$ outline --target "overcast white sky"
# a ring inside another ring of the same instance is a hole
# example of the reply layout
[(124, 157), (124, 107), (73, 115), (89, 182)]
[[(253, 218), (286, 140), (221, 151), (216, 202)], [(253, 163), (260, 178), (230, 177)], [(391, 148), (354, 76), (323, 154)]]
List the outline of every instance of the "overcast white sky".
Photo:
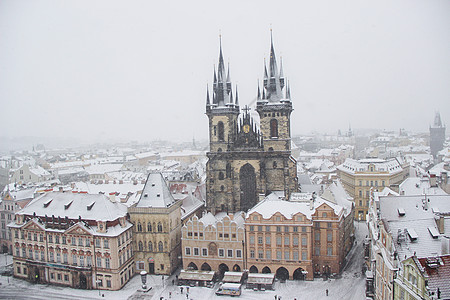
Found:
[(283, 56), (284, 73), (290, 82), (293, 105), (292, 130), (294, 134), (346, 130), (351, 123), (352, 128), (404, 129), (426, 133), (438, 109), (445, 124), (450, 124), (450, 0), (347, 1), (145, 1), (38, 1), (1, 0), (0, 5), (0, 136), (38, 136), (73, 137), (91, 140), (116, 139), (147, 141), (156, 138), (186, 140), (207, 138), (208, 122), (205, 113), (206, 84), (211, 85), (214, 65), (218, 62), (219, 34), (221, 30), (225, 60), (230, 63), (232, 83), (238, 85), (241, 106), (252, 102), (256, 95), (258, 79), (262, 78), (264, 57), (268, 57), (272, 26), (276, 55)]

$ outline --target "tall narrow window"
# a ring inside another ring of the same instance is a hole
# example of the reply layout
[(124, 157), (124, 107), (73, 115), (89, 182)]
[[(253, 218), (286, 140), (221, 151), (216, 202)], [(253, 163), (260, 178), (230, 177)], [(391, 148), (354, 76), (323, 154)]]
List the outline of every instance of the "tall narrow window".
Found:
[(229, 163), (227, 163), (226, 168), (226, 176), (227, 178), (231, 178), (231, 164)]
[(224, 126), (223, 122), (218, 122), (218, 140), (220, 141), (224, 141)]
[(275, 119), (271, 119), (270, 124), (270, 135), (273, 139), (273, 137), (278, 137), (278, 121)]

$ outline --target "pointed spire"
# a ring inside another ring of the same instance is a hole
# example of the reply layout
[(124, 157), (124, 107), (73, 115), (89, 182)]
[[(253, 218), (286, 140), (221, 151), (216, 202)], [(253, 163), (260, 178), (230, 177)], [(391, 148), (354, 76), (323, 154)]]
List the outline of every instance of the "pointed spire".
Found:
[(227, 83), (230, 82), (230, 66), (228, 61), (228, 65), (227, 76), (226, 81)]
[(264, 79), (267, 79), (268, 78), (268, 74), (266, 64), (266, 60), (264, 57)]
[(436, 111), (435, 116), (434, 123), (434, 127), (438, 128), (442, 127), (442, 123), (439, 111)]
[(282, 58), (280, 55), (280, 72), (279, 77), (282, 78), (283, 76), (283, 69)]
[(261, 99), (261, 95), (259, 81), (258, 79), (258, 88), (257, 95), (257, 99)]
[(229, 103), (232, 104), (233, 104), (233, 97), (232, 90), (230, 90), (230, 94), (229, 101), (230, 99)]
[(221, 35), (219, 35), (220, 39), (220, 46), (219, 57), (218, 74), (218, 81), (222, 81), (225, 80), (225, 70), (223, 56), (222, 52), (222, 48)]
[(215, 65), (214, 66), (214, 83), (217, 83), (217, 79)]
[(288, 81), (286, 92), (286, 98), (290, 100), (291, 99), (290, 90), (290, 86)]
[(207, 84), (207, 101), (206, 105), (209, 106), (210, 104), (210, 103), (209, 88)]
[(272, 29), (271, 32), (271, 43), (270, 58), (269, 65), (270, 73), (270, 77), (277, 77), (277, 67), (275, 53), (273, 44)]
[(236, 94), (235, 99), (236, 97), (235, 104), (237, 106), (239, 106), (238, 96), (238, 92), (237, 85), (236, 86), (236, 93), (235, 91)]

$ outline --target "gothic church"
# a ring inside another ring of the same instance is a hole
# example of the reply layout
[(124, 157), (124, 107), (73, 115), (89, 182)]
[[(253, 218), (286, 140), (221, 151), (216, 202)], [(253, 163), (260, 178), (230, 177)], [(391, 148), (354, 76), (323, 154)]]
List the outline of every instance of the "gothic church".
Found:
[(233, 95), (232, 84), (230, 78), (230, 69), (225, 70), (221, 43), (220, 48), (218, 68), (214, 70), (214, 77), (212, 98), (207, 90), (206, 113), (209, 119), (209, 131), (210, 149), (208, 153), (206, 190), (207, 208), (211, 213), (246, 211), (255, 205), (267, 195), (275, 191), (284, 192), (286, 200), (292, 192), (298, 191), (297, 168), (296, 160), (291, 156), (291, 141), (290, 116), (293, 109), (290, 97), (290, 90), (283, 75), (282, 64), (278, 70), (273, 44), (271, 40), (269, 68), (264, 64), (264, 76), (262, 93), (258, 83), (258, 92), (256, 104), (256, 110), (259, 115), (259, 125), (252, 118), (247, 107), (240, 112), (237, 89)]

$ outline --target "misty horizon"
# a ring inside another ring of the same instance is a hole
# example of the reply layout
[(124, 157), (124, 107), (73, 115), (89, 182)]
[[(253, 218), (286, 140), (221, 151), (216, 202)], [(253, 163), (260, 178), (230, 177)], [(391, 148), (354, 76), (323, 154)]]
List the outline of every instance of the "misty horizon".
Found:
[(444, 125), (450, 120), (449, 100), (450, 96), (450, 39), (448, 33), (450, 26), (450, 1), (409, 1), (360, 3), (356, 0), (337, 3), (332, 1), (277, 4), (269, 2), (228, 2), (218, 10), (216, 4), (207, 1), (153, 4), (143, 1), (125, 3), (118, 1), (101, 1), (97, 2), (69, 1), (58, 3), (43, 0), (30, 2), (4, 1), (0, 4), (0, 96), (3, 114), (0, 120), (0, 137), (5, 141), (26, 137), (63, 139), (87, 142), (172, 140), (177, 141), (208, 140), (208, 119), (205, 113), (206, 87), (212, 85), (214, 65), (218, 64), (220, 32), (225, 62), (229, 66), (233, 90), (237, 84), (241, 108), (253, 102), (257, 92), (257, 84), (263, 77), (264, 58), (268, 58), (270, 47), (270, 31), (272, 27), (275, 51), (278, 61), (282, 56), (284, 73), (290, 85), (293, 107), (291, 130), (293, 136), (315, 132), (335, 134), (340, 130), (343, 134), (347, 129), (374, 128), (398, 132), (400, 128), (413, 132), (427, 132), (433, 121), (435, 112), (439, 110)]

